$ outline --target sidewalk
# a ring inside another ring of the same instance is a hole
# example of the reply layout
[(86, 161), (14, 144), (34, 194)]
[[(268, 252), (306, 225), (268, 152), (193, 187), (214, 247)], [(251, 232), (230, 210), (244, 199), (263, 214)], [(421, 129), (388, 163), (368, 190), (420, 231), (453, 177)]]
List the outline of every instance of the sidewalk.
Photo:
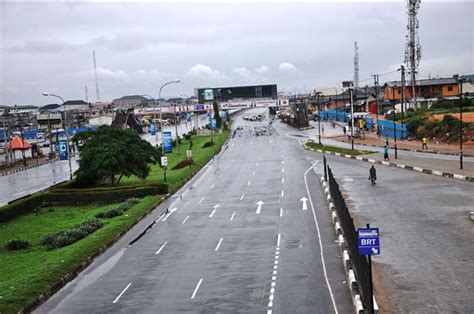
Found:
[[(423, 151), (421, 148), (422, 145), (420, 141), (415, 141), (401, 140), (397, 139), (397, 148), (401, 150), (415, 151), (419, 152), (440, 154), (459, 155), (459, 143), (450, 144), (442, 143), (436, 143), (428, 142), (428, 149)], [(365, 132), (365, 139), (354, 138), (354, 142), (355, 144), (379, 147), (385, 147), (385, 137), (381, 136), (379, 137), (373, 132)], [(463, 155), (467, 157), (474, 157), (474, 142), (463, 142)], [(331, 139), (343, 142), (350, 143), (350, 141), (347, 136), (332, 136)], [(394, 142), (393, 138), (389, 138), (389, 146), (393, 148)]]

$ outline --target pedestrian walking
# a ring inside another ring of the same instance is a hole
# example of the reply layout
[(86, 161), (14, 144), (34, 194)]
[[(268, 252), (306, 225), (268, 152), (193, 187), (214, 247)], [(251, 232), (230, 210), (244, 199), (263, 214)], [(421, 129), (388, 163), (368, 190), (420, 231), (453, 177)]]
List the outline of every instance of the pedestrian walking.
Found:
[(387, 134), (385, 137), (385, 145), (388, 146), (389, 146), (389, 138)]
[(346, 132), (346, 126), (343, 126), (343, 132), (345, 136), (346, 134), (347, 130)]
[(373, 185), (374, 185), (377, 178), (376, 175), (376, 170), (374, 166), (375, 165), (372, 165), (369, 171), (369, 179)]
[(425, 137), (423, 137), (422, 140), (422, 150), (428, 149), (427, 146), (428, 139)]
[(386, 146), (384, 146), (384, 160), (389, 160), (388, 151), (388, 147)]
[(323, 135), (325, 133), (324, 129), (324, 125), (321, 125), (321, 131)]

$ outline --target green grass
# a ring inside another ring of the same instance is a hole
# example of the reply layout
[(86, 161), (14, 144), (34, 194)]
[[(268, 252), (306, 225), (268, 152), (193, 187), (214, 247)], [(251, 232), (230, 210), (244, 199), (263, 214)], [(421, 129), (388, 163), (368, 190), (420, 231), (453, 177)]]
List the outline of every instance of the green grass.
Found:
[[(170, 192), (174, 191), (181, 186), (199, 169), (205, 165), (213, 155), (219, 151), (219, 149), (228, 137), (230, 133), (230, 129), (220, 134), (216, 132), (213, 136), (214, 147), (202, 148), (205, 142), (209, 142), (212, 136), (192, 136), (191, 140), (193, 143), (192, 152), (193, 150), (193, 160), (194, 164), (190, 167), (175, 170), (171, 169), (180, 161), (186, 157), (186, 151), (189, 147), (189, 141), (184, 139), (181, 142), (179, 146), (180, 152), (178, 156), (176, 147), (173, 147), (173, 152), (167, 155), (168, 159), (167, 176), (167, 184), (168, 182)], [(120, 183), (120, 185), (125, 185), (151, 183), (164, 183), (163, 169), (158, 165), (151, 165), (151, 170), (149, 175), (145, 180), (135, 177), (123, 178)]]
[(342, 153), (340, 154), (355, 155), (363, 155), (373, 153), (372, 151), (358, 150), (354, 149), (354, 150), (343, 148), (333, 146), (325, 145), (321, 145), (314, 142), (307, 142), (306, 145), (307, 146), (314, 149), (319, 149), (324, 151)]
[[(44, 208), (40, 210), (39, 214), (26, 214), (6, 223), (0, 225), (0, 293), (0, 313), (16, 313), (21, 308), (33, 302), (41, 294), (47, 291), (64, 276), (78, 267), (80, 263), (96, 253), (106, 244), (111, 242), (118, 233), (134, 224), (138, 218), (149, 211), (160, 203), (161, 197), (155, 196), (148, 196), (128, 210), (124, 215), (109, 219), (102, 219), (104, 226), (85, 238), (69, 246), (51, 251), (40, 245), (41, 238), (49, 233), (71, 228), (74, 224), (78, 224), (92, 218), (99, 212), (111, 208), (117, 204), (111, 204), (106, 206), (58, 207)], [(21, 237), (30, 241), (33, 245), (30, 249), (12, 252), (6, 251), (3, 246), (9, 239)]]
[[(104, 226), (76, 243), (66, 247), (49, 251), (40, 244), (41, 238), (48, 233), (64, 230), (92, 218), (99, 212), (112, 208), (118, 204), (110, 204), (106, 206), (91, 205), (87, 206), (61, 207), (44, 208), (37, 214), (26, 214), (0, 225), (0, 313), (16, 313), (20, 309), (34, 302), (38, 296), (46, 292), (67, 274), (77, 268), (83, 261), (97, 253), (103, 246), (113, 241), (117, 234), (133, 225), (139, 217), (148, 212), (160, 203), (162, 197), (156, 196), (148, 196), (126, 211), (124, 215), (109, 219), (102, 219)], [(189, 147), (189, 141), (183, 140), (180, 146), (180, 154), (176, 155), (176, 147), (168, 157), (167, 183), (170, 187), (170, 192), (175, 191), (212, 158), (229, 136), (230, 131), (225, 131), (221, 134), (217, 133), (213, 136), (215, 146), (207, 148), (202, 148), (203, 144), (210, 140), (211, 136), (192, 136), (194, 166), (172, 171), (172, 167), (186, 156), (185, 152)], [(120, 184), (124, 185), (163, 182), (163, 170), (157, 165), (152, 165), (149, 177), (144, 180), (134, 177), (124, 178)], [(3, 246), (8, 240), (20, 237), (33, 243), (30, 249), (12, 252), (5, 250)]]

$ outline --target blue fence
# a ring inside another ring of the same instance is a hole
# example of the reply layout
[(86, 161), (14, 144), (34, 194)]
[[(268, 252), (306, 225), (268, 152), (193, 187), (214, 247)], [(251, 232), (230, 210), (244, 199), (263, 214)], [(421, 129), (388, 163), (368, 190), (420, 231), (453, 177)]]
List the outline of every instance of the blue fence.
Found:
[[(26, 130), (24, 131), (23, 132), (23, 137), (25, 140), (32, 139), (36, 139), (39, 132), (40, 133), (44, 133), (44, 131), (40, 130)], [(97, 128), (95, 127), (83, 127), (79, 128), (68, 128), (69, 135), (72, 136), (77, 133), (83, 132), (87, 130), (94, 130)], [(3, 128), (0, 128), (0, 141), (4, 141), (4, 135)], [(66, 136), (66, 131), (65, 130), (59, 132), (59, 136)], [(54, 136), (56, 134), (54, 130), (53, 131)]]
[[(381, 135), (391, 137), (397, 136), (397, 139), (406, 138), (408, 134), (405, 124), (395, 123), (396, 132), (394, 132), (394, 125), (393, 121), (385, 120), (378, 120), (378, 128)], [(334, 120), (344, 122), (348, 122), (349, 120), (350, 114), (342, 111), (332, 110), (321, 111), (321, 120)], [(374, 129), (376, 121), (371, 117), (366, 117), (366, 126), (369, 131), (371, 131)]]

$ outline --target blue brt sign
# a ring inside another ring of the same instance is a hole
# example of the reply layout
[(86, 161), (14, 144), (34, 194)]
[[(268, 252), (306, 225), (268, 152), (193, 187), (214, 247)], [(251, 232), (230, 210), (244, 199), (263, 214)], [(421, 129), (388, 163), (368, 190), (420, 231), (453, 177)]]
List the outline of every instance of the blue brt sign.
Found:
[(376, 255), (380, 254), (380, 249), (379, 228), (360, 228), (356, 231), (358, 231), (358, 251), (359, 255)]

